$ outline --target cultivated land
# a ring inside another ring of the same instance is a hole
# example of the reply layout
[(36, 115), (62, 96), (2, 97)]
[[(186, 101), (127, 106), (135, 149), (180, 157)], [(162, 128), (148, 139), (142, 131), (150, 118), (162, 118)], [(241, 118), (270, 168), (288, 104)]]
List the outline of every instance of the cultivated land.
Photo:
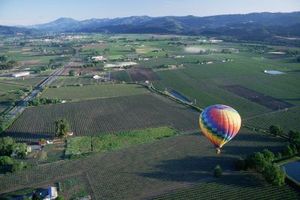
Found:
[(109, 98), (97, 100), (92, 100), (65, 104), (41, 106), (27, 109), (19, 118), (4, 134), (20, 140), (37, 140), (43, 138), (53, 138), (55, 131), (55, 121), (61, 118), (67, 119), (75, 136), (94, 135), (115, 132), (161, 126), (170, 126), (182, 131), (197, 130), (197, 120), (198, 114), (190, 109), (155, 94), (144, 94), (125, 97)]
[[(222, 42), (217, 44), (201, 42), (205, 37), (149, 35), (116, 35), (82, 34), (76, 38), (60, 35), (52, 37), (44, 36), (27, 38), (22, 36), (10, 37), (3, 37), (1, 41), (0, 55), (5, 54), (9, 59), (18, 61), (18, 65), (10, 70), (0, 70), (0, 117), (32, 91), (46, 78), (57, 70), (62, 70), (48, 86), (39, 90), (38, 98), (67, 100), (65, 104), (43, 105), (27, 108), (1, 136), (11, 136), (20, 141), (37, 141), (43, 138), (54, 139), (55, 120), (65, 118), (69, 122), (74, 135), (63, 140), (59, 144), (47, 145), (43, 150), (28, 156), (29, 169), (15, 173), (0, 175), (0, 194), (28, 188), (33, 189), (61, 183), (64, 189), (60, 194), (69, 199), (90, 195), (95, 199), (230, 199), (299, 199), (299, 193), (288, 186), (276, 187), (266, 183), (262, 177), (256, 173), (235, 171), (233, 165), (237, 159), (266, 148), (276, 152), (281, 151), (286, 144), (285, 140), (258, 132), (255, 133), (243, 128), (234, 140), (225, 145), (220, 156), (216, 155), (213, 146), (198, 132), (198, 119), (199, 113), (137, 84), (125, 84), (136, 82), (147, 85), (146, 80), (157, 89), (170, 91), (175, 90), (189, 99), (197, 106), (201, 108), (214, 104), (224, 104), (234, 107), (241, 115), (243, 124), (255, 128), (268, 129), (270, 125), (280, 125), (286, 132), (292, 129), (299, 130), (300, 106), (300, 81), (299, 64), (296, 60), (300, 53), (300, 48), (259, 44)], [(125, 69), (105, 69), (104, 64), (116, 62), (135, 62), (139, 64)], [(218, 163), (223, 168), (224, 174), (220, 179), (213, 178), (213, 169)], [(31, 76), (23, 78), (12, 78), (11, 73), (25, 71), (30, 71)], [(266, 75), (263, 70), (277, 70), (286, 73), (281, 75)], [(106, 59), (105, 63), (92, 61), (92, 56), (102, 56)], [(285, 55), (273, 55), (268, 52), (286, 51)], [(102, 79), (96, 80), (92, 78), (96, 74)], [(42, 158), (45, 153), (47, 158)]]
[(49, 88), (44, 91), (41, 97), (45, 98), (49, 98), (53, 99), (54, 98), (66, 100), (76, 101), (88, 99), (105, 98), (117, 97), (126, 96), (136, 95), (150, 93), (143, 86), (126, 84), (101, 84), (99, 85), (89, 85), (81, 87), (79, 86), (74, 86), (55, 88)]
[[(210, 198), (212, 194), (218, 195), (223, 193), (227, 197), (231, 197), (235, 194), (241, 198), (255, 198), (258, 194), (264, 199), (269, 199), (277, 196), (288, 199), (296, 199), (300, 195), (295, 191), (287, 186), (279, 187), (272, 186), (263, 181), (262, 178), (251, 173), (234, 172), (232, 163), (239, 157), (254, 151), (258, 151), (267, 147), (274, 151), (282, 149), (283, 143), (280, 139), (264, 135), (253, 133), (246, 130), (242, 130), (240, 135), (233, 141), (224, 148), (224, 153), (220, 156), (216, 155), (214, 150), (204, 137), (198, 133), (178, 136), (164, 139), (157, 142), (129, 148), (113, 152), (93, 155), (89, 157), (78, 160), (70, 160), (37, 167), (14, 174), (8, 174), (4, 176), (0, 176), (0, 183), (4, 186), (0, 188), (0, 193), (12, 191), (26, 187), (37, 187), (58, 182), (65, 182), (77, 179), (77, 183), (96, 199), (138, 199), (153, 198), (162, 194), (171, 192), (177, 189), (191, 187), (191, 191), (199, 185), (206, 191), (211, 191), (196, 194), (192, 199), (197, 199), (198, 196)], [(216, 164), (220, 164), (224, 170), (224, 176), (218, 180), (212, 177), (212, 169)], [(257, 188), (261, 193), (257, 194), (252, 191)], [(214, 190), (219, 187), (218, 191)], [(188, 191), (187, 195), (191, 195)]]

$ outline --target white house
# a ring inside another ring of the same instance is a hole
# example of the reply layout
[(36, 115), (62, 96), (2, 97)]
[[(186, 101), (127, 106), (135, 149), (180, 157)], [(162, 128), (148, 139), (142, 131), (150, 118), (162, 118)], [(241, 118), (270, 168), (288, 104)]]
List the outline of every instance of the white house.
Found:
[(91, 59), (94, 61), (106, 61), (107, 59), (103, 56), (93, 56)]
[(30, 72), (18, 72), (20, 73), (15, 73), (11, 75), (15, 78), (16, 78), (28, 76), (30, 75)]

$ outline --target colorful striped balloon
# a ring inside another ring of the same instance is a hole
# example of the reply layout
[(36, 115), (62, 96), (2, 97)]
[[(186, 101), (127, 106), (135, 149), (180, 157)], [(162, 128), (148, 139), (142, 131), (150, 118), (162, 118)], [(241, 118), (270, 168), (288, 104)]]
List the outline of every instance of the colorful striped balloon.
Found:
[(199, 121), (200, 129), (204, 136), (208, 138), (212, 144), (216, 147), (218, 153), (220, 153), (220, 148), (229, 141), (237, 135), (241, 126), (241, 118), (238, 112), (232, 108), (228, 106), (224, 105), (214, 105), (208, 107), (200, 114)]

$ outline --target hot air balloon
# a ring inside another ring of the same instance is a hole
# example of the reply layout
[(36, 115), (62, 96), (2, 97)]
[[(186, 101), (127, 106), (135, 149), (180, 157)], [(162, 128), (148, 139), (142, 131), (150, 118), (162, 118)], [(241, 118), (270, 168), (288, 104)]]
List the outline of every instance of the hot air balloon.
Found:
[(204, 111), (200, 114), (199, 121), (200, 129), (201, 131), (215, 147), (218, 155), (221, 151), (222, 146), (228, 142), (237, 135), (241, 126), (241, 118), (238, 112), (234, 109), (228, 106), (224, 105), (213, 105), (204, 109)]

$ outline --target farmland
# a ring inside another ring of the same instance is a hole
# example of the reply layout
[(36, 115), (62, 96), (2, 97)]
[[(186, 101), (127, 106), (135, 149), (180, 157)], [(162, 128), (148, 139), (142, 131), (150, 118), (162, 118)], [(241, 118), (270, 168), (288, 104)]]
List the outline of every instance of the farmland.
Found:
[[(22, 190), (61, 184), (63, 188), (61, 195), (68, 199), (73, 199), (89, 195), (94, 199), (229, 199), (299, 199), (299, 193), (287, 185), (280, 187), (269, 185), (262, 176), (252, 171), (235, 171), (234, 164), (235, 160), (264, 149), (268, 149), (276, 153), (283, 150), (288, 142), (280, 137), (273, 137), (263, 131), (252, 132), (258, 128), (267, 129), (272, 125), (279, 125), (286, 133), (291, 129), (300, 130), (299, 122), (300, 114), (300, 98), (299, 65), (293, 52), (300, 52), (298, 48), (239, 42), (205, 43), (203, 36), (79, 34), (81, 35), (58, 35), (54, 37), (42, 36), (28, 39), (21, 37), (6, 38), (0, 42), (7, 44), (0, 52), (17, 61), (18, 65), (11, 70), (0, 70), (0, 112), (12, 107), (38, 86), (46, 78), (54, 72), (60, 71), (50, 83), (39, 90), (37, 97), (41, 99), (62, 100), (56, 104), (28, 106), (0, 136), (10, 136), (17, 140), (35, 144), (42, 139), (53, 140), (54, 144), (47, 145), (40, 151), (29, 154), (25, 160), (29, 165), (28, 169), (16, 173), (0, 174), (0, 194)], [(221, 155), (216, 155), (213, 146), (199, 133), (198, 122), (199, 112), (170, 99), (164, 94), (172, 94), (200, 108), (215, 104), (225, 104), (233, 107), (241, 114), (243, 126), (255, 127), (251, 131), (243, 127), (237, 137), (225, 145)], [(55, 138), (55, 120), (66, 119), (74, 135), (63, 138)], [(220, 164), (224, 173), (220, 179), (213, 178), (213, 168)], [(12, 78), (11, 73), (25, 70), (31, 73), (30, 77)], [(285, 73), (280, 75), (268, 75), (263, 70), (277, 70)], [(133, 66), (119, 67), (115, 65), (125, 62), (138, 63)], [(284, 55), (272, 55), (272, 51), (286, 51)], [(92, 57), (99, 57), (104, 59), (97, 61)], [(24, 41), (26, 46), (17, 45)], [(107, 64), (111, 64), (112, 68), (106, 68)]]
[[(192, 188), (188, 190), (194, 191), (198, 188), (200, 190), (207, 191), (197, 195), (223, 194), (226, 196), (238, 195), (240, 197), (255, 198), (257, 194), (253, 190), (260, 188), (261, 196), (268, 198), (274, 197), (280, 195), (281, 198), (293, 199), (299, 195), (296, 191), (287, 186), (279, 187), (269, 185), (260, 177), (251, 173), (243, 173), (232, 171), (232, 163), (239, 157), (264, 148), (269, 148), (275, 151), (281, 149), (283, 145), (281, 139), (242, 130), (240, 135), (234, 141), (224, 148), (224, 153), (220, 156), (216, 155), (212, 146), (208, 143), (206, 139), (198, 133), (194, 134), (181, 135), (164, 139), (151, 143), (123, 149), (116, 151), (98, 154), (77, 160), (69, 160), (41, 166), (14, 174), (8, 174), (4, 176), (0, 176), (0, 183), (5, 183), (0, 189), (0, 193), (7, 192), (21, 188), (28, 187), (37, 187), (37, 186), (77, 179), (81, 180), (80, 185), (85, 188), (96, 199), (136, 199), (153, 198), (183, 188)], [(212, 169), (216, 164), (220, 164), (226, 173), (221, 179), (215, 180), (212, 175)], [(193, 195), (191, 192), (187, 192), (187, 195)], [(275, 194), (270, 192), (274, 190)], [(217, 187), (219, 190), (215, 191)]]
[(21, 140), (26, 140), (30, 139), (37, 140), (43, 138), (54, 138), (54, 122), (62, 117), (69, 121), (72, 130), (76, 136), (94, 135), (113, 132), (161, 126), (170, 126), (182, 131), (197, 130), (197, 113), (162, 97), (152, 94), (144, 94), (125, 97), (108, 98), (104, 99), (84, 101), (65, 104), (54, 105), (35, 107), (27, 109), (11, 127), (4, 133)]
[(114, 134), (109, 134), (101, 136), (83, 136), (79, 137), (71, 138), (67, 140), (66, 156), (69, 156), (85, 154), (93, 152), (104, 152), (128, 147), (134, 145), (153, 142), (153, 141), (158, 140), (162, 138), (169, 137), (176, 135), (176, 131), (167, 127), (161, 127), (157, 128), (154, 128), (142, 130), (136, 130), (127, 132), (123, 132)]
[(44, 91), (41, 97), (46, 98), (51, 98), (51, 99), (55, 98), (59, 99), (76, 101), (88, 99), (105, 98), (117, 97), (144, 94), (148, 93), (148, 92), (144, 87), (136, 85), (118, 84), (97, 84), (99, 85), (76, 86), (63, 87), (55, 88), (49, 88)]

